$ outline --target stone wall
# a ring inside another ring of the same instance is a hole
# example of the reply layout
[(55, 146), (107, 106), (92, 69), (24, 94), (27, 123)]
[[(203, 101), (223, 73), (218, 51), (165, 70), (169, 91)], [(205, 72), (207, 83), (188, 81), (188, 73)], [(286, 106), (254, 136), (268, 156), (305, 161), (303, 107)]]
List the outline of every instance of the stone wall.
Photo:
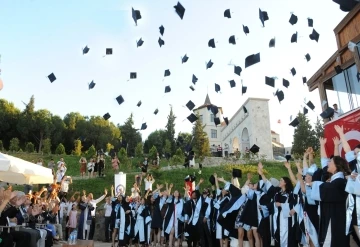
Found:
[[(216, 157), (205, 157), (205, 159), (201, 162), (203, 166), (204, 167), (219, 166), (229, 164), (245, 164), (246, 162), (245, 160), (241, 159), (234, 158)], [(198, 168), (198, 163), (197, 166)]]

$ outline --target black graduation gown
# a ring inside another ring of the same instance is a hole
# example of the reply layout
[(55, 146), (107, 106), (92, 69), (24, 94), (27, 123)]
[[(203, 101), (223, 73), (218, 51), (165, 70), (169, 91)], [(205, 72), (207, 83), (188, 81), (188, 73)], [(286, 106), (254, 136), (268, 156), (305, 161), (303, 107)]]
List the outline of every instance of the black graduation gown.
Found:
[[(125, 202), (124, 202), (120, 204), (118, 203), (115, 214), (116, 220), (120, 220), (119, 224), (124, 221), (125, 223), (125, 230), (126, 229), (128, 228), (131, 222), (131, 215), (130, 214), (126, 214), (126, 211), (131, 210), (129, 203)], [(129, 244), (130, 236), (130, 232), (128, 235), (126, 230), (125, 231), (123, 237), (120, 237), (120, 229), (118, 233), (118, 246), (125, 246)], [(121, 210), (123, 210), (124, 216), (124, 217), (122, 220), (121, 215)]]
[(153, 214), (151, 224), (151, 228), (154, 229), (162, 229), (163, 225), (163, 217), (161, 215), (160, 203), (161, 197), (159, 196), (155, 199), (153, 207)]
[(257, 201), (257, 197), (256, 193), (254, 193), (253, 198), (247, 200), (244, 208), (242, 213), (240, 217), (240, 222), (242, 222), (242, 223), (250, 226), (251, 227), (258, 227), (258, 212), (257, 207), (258, 209)]
[(150, 222), (146, 223), (146, 221), (147, 217), (151, 217), (150, 207), (146, 206), (145, 207), (141, 213), (140, 214), (144, 219), (144, 228), (145, 238), (145, 242), (143, 243), (148, 244), (150, 244), (151, 240), (148, 235), (148, 225), (152, 223)]
[[(171, 202), (167, 202), (168, 205), (168, 209), (167, 209), (164, 221), (164, 233), (168, 238), (168, 234), (165, 232), (172, 216), (174, 213), (174, 209), (177, 204), (182, 203), (183, 203), (183, 200), (179, 198), (176, 204), (174, 203), (175, 199), (175, 197), (172, 197)], [(184, 228), (183, 224), (179, 223), (182, 221), (179, 221), (177, 232), (179, 237), (183, 232)], [(174, 218), (174, 221), (178, 219)]]

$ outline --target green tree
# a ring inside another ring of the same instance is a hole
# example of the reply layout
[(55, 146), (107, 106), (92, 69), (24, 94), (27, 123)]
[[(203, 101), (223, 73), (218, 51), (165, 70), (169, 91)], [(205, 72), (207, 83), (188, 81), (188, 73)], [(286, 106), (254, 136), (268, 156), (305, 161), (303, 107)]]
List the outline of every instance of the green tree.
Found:
[(55, 115), (53, 115), (51, 119), (52, 124), (53, 128), (51, 134), (50, 133), (51, 146), (54, 147), (58, 147), (56, 146), (60, 143), (65, 143), (66, 129), (66, 125), (63, 120), (59, 116)]
[(135, 157), (139, 158), (143, 157), (143, 144), (144, 143), (140, 142), (136, 145), (135, 152)]
[(71, 112), (67, 114), (66, 114), (63, 120), (64, 123), (66, 127), (65, 126), (64, 136), (63, 134), (64, 142), (64, 146), (66, 147), (66, 151), (67, 153), (71, 153), (73, 146), (74, 141), (79, 138), (81, 137), (81, 135), (77, 134), (77, 130), (79, 121), (85, 121), (85, 118), (80, 113), (76, 112)]
[[(176, 145), (175, 142), (175, 123), (176, 117), (173, 112), (173, 108), (171, 106), (170, 111), (170, 112), (167, 118), (168, 120), (166, 126), (165, 125), (166, 131), (166, 138), (169, 142), (170, 140), (170, 150), (165, 152), (172, 154), (175, 152)], [(166, 145), (165, 142), (164, 145)]]
[(19, 151), (20, 147), (19, 146), (20, 143), (18, 138), (12, 138), (10, 141), (10, 143), (9, 150), (15, 152)]
[(65, 148), (63, 144), (61, 142), (57, 147), (55, 151), (55, 154), (61, 155), (65, 154)]
[(121, 148), (118, 153), (118, 158), (120, 161), (120, 162), (124, 161), (125, 158), (127, 158), (127, 153), (125, 149), (126, 148)]
[(197, 157), (201, 160), (205, 157), (210, 155), (210, 147), (208, 138), (206, 132), (204, 131), (204, 127), (200, 119), (199, 113), (197, 113), (198, 120), (196, 122), (193, 128), (193, 135), (194, 139), (193, 140), (193, 149)]
[(72, 153), (72, 154), (77, 156), (81, 156), (82, 152), (82, 145), (81, 140), (75, 140), (74, 143), (74, 149)]
[(35, 149), (34, 144), (30, 142), (28, 142), (25, 147), (25, 151), (28, 153), (33, 153)]
[(87, 151), (86, 152), (87, 156), (91, 158), (95, 156), (96, 154), (96, 150), (94, 146), (95, 145), (91, 145)]
[(0, 151), (3, 151), (4, 149), (3, 143), (1, 139), (0, 141)]
[(157, 148), (155, 146), (151, 146), (153, 147), (149, 150), (149, 156), (151, 159), (155, 159), (157, 156), (157, 152), (158, 154)]
[(43, 145), (43, 140), (48, 137), (50, 137), (50, 134), (54, 131), (54, 127), (52, 123), (52, 115), (48, 110), (43, 109), (36, 111), (34, 114), (34, 119), (35, 123), (32, 129), (32, 131), (35, 137), (38, 141), (39, 148), (38, 149), (39, 154)]
[(106, 152), (108, 152), (109, 153), (113, 148), (114, 150), (114, 147), (111, 143), (107, 143), (106, 146)]
[(167, 138), (165, 141), (164, 149), (163, 153), (167, 154), (166, 153), (170, 154), (172, 153), (171, 149), (172, 151), (171, 140), (170, 142)]
[(20, 138), (20, 136), (16, 127), (18, 123), (20, 116), (20, 110), (14, 106), (14, 104), (9, 102), (4, 99), (0, 99), (0, 136), (2, 140), (3, 144), (3, 149), (9, 149), (10, 141), (12, 138), (16, 137)]
[[(118, 126), (121, 132), (121, 138), (122, 142), (126, 142), (127, 144), (127, 152), (129, 156), (134, 156), (135, 154), (135, 148), (138, 143), (142, 141), (142, 138), (140, 133), (133, 127), (134, 123), (133, 119), (133, 115), (131, 112), (131, 114), (127, 120), (125, 121), (124, 125)], [(116, 148), (117, 148), (121, 147), (121, 143), (119, 142), (117, 146), (115, 144)]]
[(313, 129), (306, 115), (299, 113), (297, 117), (299, 121), (299, 125), (295, 128), (293, 137), (294, 141), (293, 142), (292, 153), (296, 155), (302, 155), (307, 148), (311, 146), (312, 147), (313, 147), (316, 141), (315, 131)]
[(17, 123), (17, 129), (23, 142), (31, 141), (31, 142), (35, 143), (35, 142), (39, 143), (37, 138), (38, 137), (34, 136), (33, 130), (36, 126), (35, 119), (35, 100), (34, 95), (32, 95), (29, 102), (26, 106), (25, 110), (20, 114), (19, 119)]
[(52, 148), (51, 139), (49, 138), (45, 138), (47, 139), (44, 139), (43, 143), (42, 152), (45, 154), (51, 154), (51, 146)]
[(155, 146), (158, 151), (164, 151), (164, 147), (166, 138), (166, 131), (164, 130), (156, 130), (149, 134), (149, 135), (146, 141), (146, 151), (144, 147), (144, 151), (149, 154), (151, 147)]
[(320, 144), (319, 139), (320, 137), (324, 137), (324, 125), (323, 120), (322, 120), (317, 117), (317, 118), (314, 129), (316, 139), (314, 141), (316, 142), (313, 145), (313, 147), (314, 151), (318, 151), (320, 148)]
[[(185, 133), (180, 133), (178, 134), (176, 144), (177, 148), (182, 148), (180, 149), (184, 150), (187, 144), (191, 142), (192, 137), (192, 133), (188, 133), (184, 132)], [(181, 139), (182, 141), (182, 142), (180, 141)]]

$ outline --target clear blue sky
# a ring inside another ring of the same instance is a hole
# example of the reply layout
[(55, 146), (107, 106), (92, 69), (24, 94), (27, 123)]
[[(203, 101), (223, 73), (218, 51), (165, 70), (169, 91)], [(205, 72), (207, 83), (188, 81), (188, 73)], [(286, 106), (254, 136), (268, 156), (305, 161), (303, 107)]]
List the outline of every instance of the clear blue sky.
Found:
[[(81, 0), (72, 1), (24, 0), (0, 0), (0, 48), (2, 77), (5, 87), (0, 93), (0, 97), (11, 101), (21, 109), (25, 108), (21, 101), (28, 102), (31, 95), (35, 95), (36, 109), (45, 108), (62, 117), (69, 112), (79, 112), (84, 115), (102, 115), (109, 111), (113, 123), (123, 123), (130, 113), (134, 114), (136, 127), (140, 127), (142, 122), (147, 122), (148, 129), (142, 132), (144, 140), (151, 131), (165, 127), (170, 103), (177, 115), (176, 131), (186, 132), (191, 130), (192, 125), (185, 119), (190, 113), (184, 106), (190, 99), (198, 106), (203, 104), (207, 91), (213, 104), (223, 107), (224, 115), (230, 118), (248, 97), (270, 98), (271, 129), (281, 134), (281, 140), (287, 147), (292, 143), (293, 128), (288, 126), (290, 115), (294, 116), (302, 109), (304, 98), (312, 100), (316, 107), (315, 112), (308, 112), (313, 122), (320, 113), (320, 103), (318, 92), (309, 93), (306, 86), (302, 84), (302, 76), (311, 77), (336, 49), (336, 42), (333, 29), (346, 14), (340, 10), (338, 5), (329, 0), (258, 0), (254, 1), (236, 0), (227, 1), (185, 0), (180, 1), (186, 9), (183, 21), (178, 17), (173, 7), (178, 1), (160, 0), (147, 1)], [(245, 69), (244, 64), (245, 56), (261, 52), (261, 63)], [(307, 26), (307, 17), (314, 18), (314, 27), (320, 34), (319, 44), (308, 39), (312, 29)], [(131, 17), (131, 6), (141, 11), (142, 18), (136, 27)], [(264, 76), (277, 76), (276, 89), (264, 85)], [(258, 17), (258, 8), (268, 12), (269, 19), (263, 28)], [(164, 39), (166, 45), (160, 48), (157, 41), (160, 36), (159, 28), (162, 24), (165, 28)], [(232, 66), (227, 66), (230, 61), (244, 68), (241, 77), (234, 74)], [(280, 105), (273, 95), (277, 88), (284, 91), (285, 99)], [(199, 78), (193, 93), (189, 88), (193, 73)], [(299, 17), (298, 23), (293, 26), (288, 22), (292, 11)], [(210, 38), (215, 38), (217, 49), (208, 48), (207, 43)], [(299, 32), (298, 43), (290, 43), (291, 34)], [(121, 94), (126, 99), (120, 107), (114, 99)], [(232, 14), (232, 19), (223, 18), (224, 11), (230, 7)], [(214, 82), (222, 86), (222, 95), (214, 92)], [(51, 84), (46, 76), (53, 72), (58, 79)], [(268, 48), (269, 40), (276, 36), (276, 48)], [(282, 77), (290, 80), (290, 86), (287, 90), (282, 85)], [(241, 97), (241, 79), (249, 91)], [(138, 79), (128, 81), (130, 72), (138, 72)], [(228, 39), (232, 34), (237, 37), (236, 45), (229, 44)], [(206, 71), (205, 62), (211, 59), (214, 63), (213, 67)], [(250, 34), (246, 36), (242, 30), (242, 24), (249, 26)], [(94, 79), (96, 85), (90, 92), (86, 85)], [(113, 55), (104, 57), (106, 48), (113, 48)], [(236, 80), (237, 87), (230, 89), (228, 80)], [(87, 44), (91, 51), (83, 57), (82, 50)], [(181, 65), (181, 57), (187, 53), (189, 61)], [(163, 80), (165, 69), (170, 69), (172, 75)], [(171, 85), (171, 93), (164, 95), (164, 87)], [(308, 52), (312, 59), (308, 64), (303, 56)], [(145, 41), (138, 49), (135, 42), (141, 38)], [(289, 72), (292, 67), (296, 68), (297, 74), (294, 78)], [(139, 108), (135, 106), (140, 99), (144, 104)], [(152, 113), (159, 107), (158, 116)], [(283, 122), (277, 125), (278, 118)]]

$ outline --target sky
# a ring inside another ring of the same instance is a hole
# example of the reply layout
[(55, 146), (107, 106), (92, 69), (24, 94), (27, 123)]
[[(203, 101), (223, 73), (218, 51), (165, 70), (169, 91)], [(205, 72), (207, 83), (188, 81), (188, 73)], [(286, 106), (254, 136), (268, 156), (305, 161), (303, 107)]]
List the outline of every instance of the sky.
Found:
[[(304, 99), (313, 101), (316, 108), (307, 115), (313, 123), (321, 112), (318, 90), (309, 93), (307, 86), (302, 83), (302, 76), (310, 78), (337, 49), (335, 36), (333, 30), (346, 14), (340, 10), (338, 5), (329, 0), (255, 0), (251, 1), (239, 0), (181, 0), (186, 10), (182, 21), (172, 8), (178, 1), (164, 0), (102, 0), (53, 1), (43, 0), (0, 0), (0, 67), (4, 88), (0, 93), (0, 97), (12, 102), (20, 109), (25, 109), (22, 101), (27, 102), (34, 94), (36, 109), (48, 109), (55, 115), (63, 117), (70, 112), (78, 112), (86, 116), (110, 114), (112, 122), (122, 124), (133, 112), (136, 129), (146, 122), (148, 127), (142, 134), (143, 140), (153, 131), (165, 127), (171, 104), (176, 115), (176, 132), (190, 132), (193, 126), (186, 118), (191, 112), (183, 106), (191, 99), (197, 106), (203, 105), (207, 92), (212, 103), (223, 108), (224, 116), (231, 118), (248, 97), (269, 98), (271, 129), (280, 134), (280, 141), (286, 146), (292, 146), (294, 128), (289, 126), (291, 114), (294, 118), (304, 105)], [(245, 57), (260, 52), (261, 62), (245, 69)], [(314, 28), (320, 35), (318, 43), (308, 38), (313, 29), (306, 24), (309, 17), (314, 20)], [(259, 8), (268, 13), (269, 19), (263, 28), (258, 16)], [(142, 17), (136, 26), (131, 16), (131, 7), (140, 11)], [(265, 76), (277, 77), (275, 88), (265, 86)], [(280, 104), (274, 94), (277, 88), (284, 91), (285, 99)], [(195, 86), (195, 92), (189, 89), (193, 73), (199, 79)], [(243, 70), (240, 77), (233, 73), (233, 65), (241, 66)], [(292, 12), (298, 16), (298, 23), (292, 26), (289, 21)], [(126, 101), (119, 106), (114, 98), (121, 94)], [(298, 43), (290, 43), (291, 35), (298, 31)], [(215, 49), (208, 47), (208, 42), (213, 37), (217, 43)], [(282, 85), (282, 77), (290, 81), (290, 87), (285, 89)], [(47, 77), (52, 72), (58, 79), (51, 84)], [(224, 18), (225, 9), (231, 9), (232, 19)], [(276, 48), (269, 48), (269, 40), (276, 37)], [(250, 33), (246, 36), (241, 28), (243, 24), (249, 27)], [(228, 39), (233, 34), (236, 38), (236, 45), (229, 44)], [(241, 82), (248, 87), (246, 94), (241, 95)], [(222, 93), (215, 93), (214, 83), (220, 84)], [(105, 56), (105, 48), (113, 48), (113, 55)], [(159, 36), (166, 42), (161, 49), (157, 43)], [(181, 59), (186, 53), (189, 58), (188, 63), (181, 64)], [(93, 79), (96, 84), (95, 88), (88, 91), (88, 85)], [(137, 72), (137, 79), (129, 80), (130, 72)], [(236, 80), (236, 88), (230, 88), (228, 80)], [(210, 60), (215, 64), (206, 71), (206, 62)], [(82, 50), (87, 45), (90, 49), (89, 54), (83, 55)], [(163, 90), (169, 84), (172, 91), (166, 95)], [(159, 28), (162, 24), (165, 28), (164, 36), (160, 35)], [(137, 49), (136, 42), (141, 38), (145, 42)], [(165, 69), (171, 70), (171, 76), (164, 78)], [(290, 70), (293, 66), (298, 73), (292, 77)], [(309, 53), (312, 60), (307, 63), (304, 56)], [(135, 106), (139, 100), (143, 101), (141, 107)], [(152, 114), (157, 107), (160, 112), (156, 115)]]

